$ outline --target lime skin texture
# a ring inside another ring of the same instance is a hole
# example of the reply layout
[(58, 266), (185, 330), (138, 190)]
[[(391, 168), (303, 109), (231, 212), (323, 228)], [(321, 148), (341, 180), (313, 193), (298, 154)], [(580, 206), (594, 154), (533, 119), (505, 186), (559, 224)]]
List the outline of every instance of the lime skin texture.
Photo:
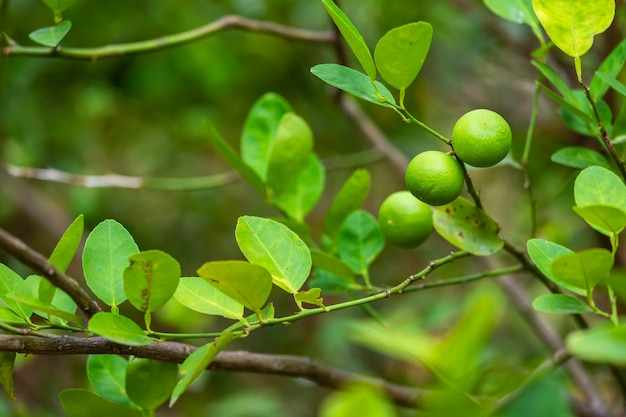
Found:
[(485, 109), (475, 109), (461, 116), (454, 125), (451, 138), (454, 151), (463, 162), (475, 167), (490, 167), (497, 164), (505, 158), (511, 148), (512, 138), (511, 128), (505, 119), (496, 112)]
[(384, 200), (380, 207), (378, 219), (382, 231), (387, 241), (396, 246), (404, 248), (414, 248), (424, 243), (431, 234), (433, 230), (432, 212), (430, 206), (414, 197), (409, 191), (399, 191), (391, 194)]
[(408, 190), (417, 198), (427, 204), (435, 206), (445, 205), (455, 200), (460, 194), (464, 185), (464, 173), (458, 162), (450, 155), (443, 152), (431, 150), (423, 152), (415, 156), (408, 164), (405, 174), (405, 180)]

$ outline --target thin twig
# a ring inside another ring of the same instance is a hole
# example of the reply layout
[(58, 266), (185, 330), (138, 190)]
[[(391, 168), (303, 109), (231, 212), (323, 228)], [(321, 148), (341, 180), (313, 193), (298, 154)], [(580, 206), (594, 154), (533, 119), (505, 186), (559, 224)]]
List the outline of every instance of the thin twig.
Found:
[(109, 45), (91, 48), (76, 48), (60, 46), (55, 48), (45, 47), (29, 47), (16, 44), (4, 46), (1, 54), (6, 57), (17, 56), (50, 57), (84, 60), (94, 60), (155, 51), (198, 40), (229, 28), (236, 28), (244, 30), (265, 33), (282, 38), (312, 43), (330, 43), (334, 37), (328, 32), (301, 29), (269, 22), (255, 20), (236, 15), (227, 15), (207, 24), (191, 30), (171, 35), (143, 41)]
[(97, 302), (91, 298), (87, 292), (83, 289), (77, 281), (55, 268), (45, 257), (5, 230), (0, 227), (0, 247), (23, 264), (28, 266), (48, 279), (52, 284), (65, 292), (72, 298), (87, 317), (91, 317), (96, 313), (102, 311)]

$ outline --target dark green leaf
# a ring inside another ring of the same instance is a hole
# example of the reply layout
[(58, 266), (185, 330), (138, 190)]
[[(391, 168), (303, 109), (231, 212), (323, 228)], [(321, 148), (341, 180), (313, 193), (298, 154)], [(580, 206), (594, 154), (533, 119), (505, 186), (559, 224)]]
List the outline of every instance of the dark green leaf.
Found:
[[(346, 278), (332, 273), (322, 269), (314, 269), (312, 277), (309, 282), (309, 286), (314, 287), (318, 287), (325, 293), (340, 293), (359, 286), (357, 286), (354, 278)], [(352, 268), (349, 268), (352, 275), (353, 273)]]
[(131, 346), (144, 346), (152, 343), (154, 339), (147, 337), (142, 329), (133, 321), (127, 317), (112, 313), (104, 312), (98, 312), (90, 320), (88, 324), (88, 330), (93, 333), (103, 337), (115, 343)]
[(128, 398), (134, 403), (147, 410), (154, 410), (167, 400), (176, 385), (178, 381), (178, 365), (174, 363), (144, 358), (134, 358), (129, 361), (126, 372), (125, 382)]
[(600, 363), (606, 363), (621, 366), (626, 366), (626, 326), (615, 327), (611, 325), (605, 325), (603, 326), (597, 326), (590, 329), (578, 331), (569, 334), (566, 339), (566, 345), (569, 352), (576, 357), (585, 361)]
[(597, 284), (606, 279), (613, 265), (613, 255), (608, 250), (602, 249), (589, 249), (577, 253), (561, 255), (554, 260), (551, 267), (552, 274), (561, 281), (585, 291), (591, 291)]
[(32, 32), (29, 34), (29, 38), (35, 42), (45, 46), (52, 47), (57, 47), (61, 41), (67, 34), (71, 28), (71, 21), (65, 20), (54, 26), (42, 28)]
[(348, 265), (356, 274), (367, 275), (370, 266), (378, 255), (384, 248), (385, 240), (377, 220), (370, 214), (361, 210), (357, 210), (348, 216), (341, 227), (339, 233), (337, 240), (337, 249), (340, 259)]
[(553, 274), (551, 268), (552, 264), (560, 255), (573, 254), (574, 252), (563, 246), (541, 239), (530, 239), (527, 243), (527, 250), (530, 257), (537, 267), (549, 280), (562, 287), (579, 295), (586, 295), (586, 290), (571, 285), (567, 282), (563, 281)]
[(127, 395), (125, 379), (128, 361), (120, 356), (111, 354), (104, 354), (102, 355), (89, 355), (86, 366), (88, 379), (96, 394), (109, 401), (124, 405), (133, 406)]
[(548, 313), (557, 314), (581, 314), (594, 312), (593, 311), (590, 306), (579, 299), (565, 294), (548, 294), (537, 297), (533, 300), (532, 305), (535, 310)]
[(605, 79), (615, 79), (621, 71), (626, 61), (626, 38), (616, 46), (604, 60), (593, 77), (589, 86), (592, 97), (596, 100), (600, 100), (609, 88), (609, 84)]
[(324, 234), (334, 240), (338, 234), (340, 228), (347, 216), (362, 206), (369, 193), (371, 181), (370, 173), (365, 169), (356, 169), (343, 185), (336, 196), (324, 220)]
[(76, 0), (43, 0), (44, 3), (52, 10), (56, 12), (58, 12), (62, 11), (66, 9), (73, 4)]
[(608, 167), (609, 165), (605, 157), (597, 151), (588, 148), (577, 146), (563, 147), (551, 155), (551, 160), (556, 163), (574, 168), (583, 169), (591, 166), (598, 165)]
[(482, 210), (477, 208), (467, 200), (460, 197), (451, 203), (446, 205), (436, 207), (433, 213), (433, 224), (436, 231), (446, 240), (460, 249), (464, 250), (474, 255), (483, 256), (491, 255), (503, 247), (503, 241), (499, 238), (498, 233), (501, 227)]
[(127, 406), (111, 402), (91, 392), (81, 389), (68, 389), (61, 392), (59, 396), (62, 408), (68, 417), (109, 417), (113, 416), (118, 417), (142, 417), (142, 413), (138, 410)]
[(332, 254), (315, 249), (312, 249), (311, 252), (313, 265), (315, 268), (319, 268), (351, 281), (354, 279), (354, 272), (351, 267), (341, 260), (337, 258)]
[(195, 311), (205, 314), (214, 315), (219, 315), (228, 318), (237, 320), (243, 317), (244, 306), (210, 284), (206, 279), (198, 277), (190, 277), (181, 279), (174, 296), (181, 304)]

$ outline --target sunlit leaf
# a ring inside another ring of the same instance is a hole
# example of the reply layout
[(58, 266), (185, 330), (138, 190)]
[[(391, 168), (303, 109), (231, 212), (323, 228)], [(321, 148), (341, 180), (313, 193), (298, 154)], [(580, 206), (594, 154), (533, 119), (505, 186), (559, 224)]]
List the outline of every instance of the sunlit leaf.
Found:
[(25, 281), (17, 274), (5, 265), (0, 262), (0, 298), (13, 312), (24, 320), (28, 320), (32, 314), (32, 308), (29, 307), (20, 303), (8, 295), (12, 294), (24, 294), (28, 295), (30, 293)]
[(533, 300), (532, 305), (535, 310), (538, 311), (554, 314), (581, 314), (593, 312), (590, 306), (579, 299), (565, 294), (547, 294), (538, 297)]
[(311, 288), (311, 289), (294, 294), (294, 299), (300, 309), (303, 310), (303, 303), (311, 304), (320, 307), (325, 308), (323, 303), (323, 299), (321, 296), (321, 288)]
[(70, 30), (72, 25), (70, 20), (65, 20), (54, 26), (42, 28), (32, 32), (29, 34), (29, 38), (35, 42), (45, 46), (52, 47), (57, 47), (61, 41), (67, 34)]
[(84, 321), (81, 317), (58, 308), (52, 304), (41, 300), (31, 295), (23, 293), (8, 293), (6, 297), (14, 300), (23, 306), (26, 306), (46, 315), (58, 317), (66, 321), (81, 325)]
[(579, 295), (585, 295), (587, 290), (572, 285), (556, 276), (552, 272), (551, 266), (555, 259), (562, 255), (573, 254), (574, 252), (567, 248), (558, 244), (541, 239), (530, 239), (527, 243), (527, 250), (530, 257), (539, 270), (551, 281), (560, 286)]
[(581, 171), (577, 177), (574, 186), (574, 194), (576, 206), (603, 205), (612, 206), (618, 208), (626, 208), (626, 186), (622, 180), (613, 172), (605, 168), (598, 166), (592, 166)]
[[(189, 277), (181, 279), (174, 296), (181, 304), (193, 310), (204, 314), (217, 315), (232, 319), (238, 319), (243, 317), (243, 304), (236, 301), (212, 285), (204, 278)], [(268, 282), (272, 279), (268, 277)]]
[(145, 358), (134, 358), (129, 361), (126, 372), (125, 381), (127, 394), (130, 400), (144, 409), (150, 410), (154, 410), (167, 400), (176, 385), (178, 381), (178, 365), (174, 363)]
[(88, 326), (88, 330), (93, 333), (103, 337), (115, 343), (131, 346), (141, 346), (151, 344), (155, 340), (146, 336), (142, 329), (133, 321), (127, 317), (112, 313), (104, 312), (98, 312), (90, 320)]
[(592, 227), (605, 235), (610, 237), (620, 233), (626, 226), (626, 212), (619, 208), (606, 205), (590, 205), (588, 206), (577, 206), (573, 207), (574, 211), (580, 216)]

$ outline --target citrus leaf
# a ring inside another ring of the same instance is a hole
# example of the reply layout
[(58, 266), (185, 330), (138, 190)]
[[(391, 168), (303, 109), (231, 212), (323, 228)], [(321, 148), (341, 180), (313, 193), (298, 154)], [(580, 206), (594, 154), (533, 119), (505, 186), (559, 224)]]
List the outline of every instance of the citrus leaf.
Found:
[(549, 66), (543, 63), (538, 62), (533, 60), (531, 64), (537, 68), (540, 72), (557, 90), (568, 104), (572, 106), (577, 110), (580, 111), (580, 107), (577, 99), (575, 98), (572, 90), (569, 86), (557, 72)]
[(62, 11), (66, 9), (73, 4), (76, 0), (43, 0), (44, 3), (52, 10), (56, 12), (58, 12)]
[(626, 39), (617, 45), (605, 59), (598, 68), (589, 85), (590, 92), (593, 98), (597, 101), (603, 97), (610, 85), (607, 79), (611, 79), (613, 80), (618, 76), (626, 62)]
[(171, 256), (161, 251), (155, 250), (148, 250), (130, 256), (130, 264), (124, 272), (124, 289), (129, 301), (134, 307), (143, 312), (152, 312), (164, 305), (174, 295), (180, 279), (181, 271), (179, 263)]
[(596, 165), (608, 167), (609, 165), (605, 157), (597, 151), (588, 148), (577, 146), (568, 146), (560, 149), (551, 155), (551, 160), (554, 162), (569, 167), (581, 169)]
[(170, 401), (169, 406), (172, 407), (178, 399), (187, 389), (192, 382), (197, 379), (218, 354), (230, 342), (235, 338), (233, 333), (225, 333), (217, 338), (212, 342), (201, 347), (196, 350), (186, 358), (179, 368), (179, 373), (181, 377), (173, 391)]
[[(73, 299), (66, 293), (62, 290), (56, 289), (53, 295), (51, 302), (45, 301), (40, 295), (38, 299), (49, 307), (52, 307), (66, 313), (73, 315), (76, 314), (77, 306)], [(25, 280), (27, 287), (31, 289), (27, 293), (36, 298), (38, 291), (43, 287), (42, 282), (46, 280), (43, 277), (35, 275), (30, 275)], [(35, 309), (34, 313), (44, 318), (63, 323), (64, 320), (59, 318), (58, 316), (51, 316), (44, 311)]]
[(587, 206), (576, 206), (572, 209), (580, 216), (593, 228), (603, 234), (610, 237), (619, 234), (626, 226), (626, 212), (620, 208), (604, 205), (591, 205)]
[(326, 308), (323, 303), (323, 299), (321, 296), (321, 288), (311, 288), (311, 289), (294, 294), (294, 299), (300, 310), (304, 310), (302, 303), (312, 304), (322, 308)]
[(267, 300), (271, 291), (272, 279), (268, 271), (263, 267), (243, 261), (216, 261), (205, 263), (197, 272), (199, 276), (204, 279), (224, 294), (237, 302), (255, 312), (259, 312)]
[(519, 24), (526, 24), (530, 26), (537, 25), (539, 22), (533, 9), (532, 0), (483, 0), (484, 4), (495, 14), (508, 21)]
[(360, 208), (369, 194), (371, 182), (371, 177), (369, 171), (361, 168), (354, 171), (342, 186), (332, 203), (324, 220), (324, 234), (334, 240), (338, 234), (341, 226), (349, 214)]
[(335, 392), (325, 399), (321, 406), (319, 416), (324, 417), (367, 416), (386, 417), (396, 417), (397, 415), (390, 401), (380, 389), (370, 384), (360, 383), (354, 383), (347, 386), (344, 390)]
[(174, 363), (144, 358), (134, 358), (129, 361), (126, 372), (125, 382), (128, 398), (135, 404), (147, 410), (154, 410), (167, 400), (176, 385), (178, 381), (178, 365)]
[[(311, 73), (330, 85), (339, 89), (347, 92), (357, 97), (375, 104), (391, 108), (394, 108), (390, 103), (396, 104), (393, 96), (385, 86), (377, 81), (375, 81), (376, 89), (371, 81), (365, 74), (350, 68), (337, 64), (320, 64), (311, 68)], [(386, 101), (383, 101), (378, 97), (382, 97)]]
[(315, 249), (311, 249), (313, 267), (321, 269), (353, 282), (354, 276), (354, 272), (350, 266), (340, 259), (329, 253)]
[(238, 221), (235, 232), (237, 242), (241, 251), (251, 263), (264, 267), (271, 274), (273, 283), (289, 293), (295, 294), (302, 286), (308, 277), (312, 266), (311, 255), (307, 246), (297, 234), (284, 225), (274, 220), (251, 216), (241, 216)]
[(600, 282), (606, 279), (613, 265), (613, 255), (608, 250), (602, 249), (589, 249), (580, 252), (562, 255), (556, 258), (553, 262), (551, 268), (552, 274), (560, 280), (580, 289), (586, 291), (590, 291)]
[(331, 0), (321, 0), (324, 6), (350, 48), (372, 82), (376, 79), (376, 67), (370, 51), (365, 42), (362, 36), (358, 30), (343, 11)]
[(16, 354), (15, 352), (6, 352), (2, 351), (4, 352), (0, 352), (0, 384), (3, 386), (8, 397), (14, 400), (17, 399), (14, 392), (13, 375), (13, 371), (15, 362)]
[(239, 319), (243, 317), (243, 304), (236, 301), (212, 285), (203, 278), (197, 277), (190, 277), (181, 279), (174, 296), (181, 304), (193, 310), (204, 314), (217, 315), (232, 319)]
[(558, 244), (541, 239), (530, 239), (527, 243), (527, 251), (530, 257), (539, 270), (551, 281), (560, 286), (579, 295), (586, 295), (586, 290), (581, 289), (576, 286), (571, 285), (567, 282), (560, 279), (552, 273), (551, 266), (555, 259), (562, 255), (573, 254), (574, 252), (567, 248)]
[(577, 298), (563, 294), (547, 294), (535, 298), (532, 302), (533, 308), (537, 311), (555, 314), (581, 314), (594, 312), (593, 311), (590, 306)]
[(50, 303), (45, 302), (29, 294), (7, 293), (6, 297), (20, 303), (20, 305), (29, 307), (50, 316), (54, 316), (75, 324), (82, 325), (84, 321), (82, 318), (76, 315), (62, 310)]
[(616, 326), (605, 325), (570, 333), (566, 339), (566, 345), (569, 352), (576, 357), (585, 361), (600, 363), (607, 363), (622, 366), (626, 366), (626, 326)]
[(127, 406), (111, 402), (89, 391), (81, 389), (68, 389), (63, 391), (59, 395), (60, 403), (67, 417), (82, 417), (86, 416), (95, 417), (142, 417), (141, 411)]
[(383, 249), (385, 244), (385, 240), (377, 220), (371, 214), (361, 210), (357, 210), (350, 214), (345, 220), (340, 229), (337, 239), (337, 249), (340, 259), (348, 265), (356, 274), (367, 275), (370, 266)]
[(432, 26), (425, 22), (414, 22), (390, 30), (380, 39), (376, 46), (374, 55), (377, 68), (381, 75), (387, 83), (399, 90), (404, 90), (412, 83), (422, 68), (431, 44), (433, 31)]
[(496, 252), (503, 247), (503, 241), (499, 238), (498, 233), (501, 227), (483, 211), (477, 208), (466, 199), (460, 197), (451, 203), (443, 206), (437, 206), (433, 212), (433, 224), (435, 229), (442, 237), (455, 246), (474, 255), (483, 256), (487, 256)]
[(96, 394), (109, 401), (123, 405), (132, 406), (131, 402), (127, 396), (125, 378), (128, 361), (120, 356), (111, 354), (104, 354), (102, 355), (90, 355), (87, 360), (86, 369), (88, 379)]
[(625, 97), (626, 97), (626, 85), (617, 80), (615, 77), (601, 72), (596, 72), (596, 76), (600, 79), (604, 81), (607, 85), (614, 89), (616, 92)]
[(9, 294), (28, 294), (30, 293), (24, 280), (17, 274), (5, 265), (0, 262), (0, 299), (17, 315), (28, 322), (33, 310), (29, 307), (21, 304), (11, 297), (9, 297)]
[(65, 20), (54, 26), (42, 28), (34, 31), (29, 34), (29, 38), (35, 42), (45, 46), (52, 47), (57, 47), (61, 41), (67, 34), (71, 28), (72, 25), (70, 20)]
[(626, 186), (616, 174), (605, 168), (598, 166), (593, 166), (585, 169), (579, 173), (575, 181), (574, 188), (574, 197), (577, 206), (600, 205), (609, 205), (620, 209), (626, 207)]
[(105, 220), (96, 226), (91, 232), (87, 238), (83, 252), (83, 269), (86, 282), (91, 291), (106, 304), (115, 307), (127, 299), (124, 291), (123, 276), (125, 268), (130, 264), (129, 257), (134, 254), (139, 252), (137, 245), (128, 231), (120, 224), (113, 220)]
[(127, 317), (112, 313), (104, 312), (98, 312), (90, 320), (88, 324), (88, 330), (93, 333), (103, 337), (115, 343), (131, 346), (142, 346), (150, 344), (155, 340), (145, 335), (144, 331), (133, 321)]

